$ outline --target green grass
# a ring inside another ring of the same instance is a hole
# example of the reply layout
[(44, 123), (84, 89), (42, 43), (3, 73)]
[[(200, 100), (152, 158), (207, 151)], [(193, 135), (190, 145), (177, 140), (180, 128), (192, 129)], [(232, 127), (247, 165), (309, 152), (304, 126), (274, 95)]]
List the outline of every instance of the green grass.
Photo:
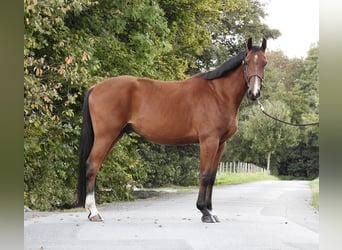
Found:
[(226, 184), (237, 184), (244, 183), (261, 180), (278, 180), (278, 178), (274, 176), (262, 173), (226, 173), (222, 174), (218, 174), (215, 183), (219, 185)]
[(307, 177), (303, 177), (287, 176), (281, 175), (276, 177), (280, 180), (312, 180)]
[(318, 211), (319, 209), (319, 178), (317, 178), (315, 179), (310, 182), (310, 186), (312, 191), (312, 200), (311, 205), (317, 209)]

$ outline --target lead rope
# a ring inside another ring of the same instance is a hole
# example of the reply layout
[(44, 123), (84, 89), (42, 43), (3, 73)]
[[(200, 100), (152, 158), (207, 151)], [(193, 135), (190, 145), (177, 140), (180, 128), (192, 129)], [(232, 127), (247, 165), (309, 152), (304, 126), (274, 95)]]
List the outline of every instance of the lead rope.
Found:
[(310, 123), (298, 124), (293, 123), (281, 120), (265, 112), (265, 109), (263, 105), (260, 101), (261, 100), (257, 100), (258, 103), (262, 112), (262, 113), (271, 118), (279, 122), (292, 126), (313, 126), (318, 125), (319, 127), (319, 122)]

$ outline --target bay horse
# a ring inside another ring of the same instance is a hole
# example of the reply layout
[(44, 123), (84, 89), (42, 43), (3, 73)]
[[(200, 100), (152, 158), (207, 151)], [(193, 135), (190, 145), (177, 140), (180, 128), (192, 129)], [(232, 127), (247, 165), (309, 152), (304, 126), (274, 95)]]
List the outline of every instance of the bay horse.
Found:
[(252, 100), (257, 100), (260, 96), (264, 77), (266, 41), (264, 38), (260, 47), (252, 44), (253, 39), (249, 38), (245, 49), (212, 71), (197, 74), (185, 80), (176, 82), (167, 82), (130, 76), (120, 76), (108, 79), (95, 85), (88, 90), (83, 106), (83, 120), (81, 132), (80, 145), (78, 188), (78, 204), (89, 210), (89, 221), (100, 221), (104, 220), (96, 208), (95, 199), (95, 181), (98, 171), (112, 148), (125, 133), (132, 130), (148, 140), (158, 144), (175, 145), (200, 143), (200, 169), (199, 178), (200, 184), (196, 206), (203, 213), (202, 222), (211, 223), (220, 222), (217, 216), (212, 209), (212, 195), (218, 164), (223, 154), (227, 140), (237, 131), (239, 108), (245, 94)]

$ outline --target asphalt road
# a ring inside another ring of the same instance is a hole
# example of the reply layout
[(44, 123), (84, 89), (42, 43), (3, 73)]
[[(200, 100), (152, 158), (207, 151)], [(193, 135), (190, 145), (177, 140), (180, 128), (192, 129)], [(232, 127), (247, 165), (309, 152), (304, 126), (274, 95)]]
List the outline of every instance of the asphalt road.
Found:
[(120, 202), (98, 207), (100, 212), (104, 218), (104, 222), (88, 222), (86, 211), (82, 212), (45, 213), (25, 212), (24, 229), (24, 243), (25, 249), (77, 249), (81, 250), (90, 249), (112, 249), (127, 250), (152, 249), (156, 250), (173, 249), (203, 249), (210, 250), (215, 249), (282, 250), (310, 250), (319, 249), (319, 216), (317, 211), (309, 205), (311, 200), (311, 191), (307, 181), (261, 181), (246, 184), (214, 187), (213, 196), (213, 206), (221, 221), (220, 223), (206, 224), (201, 222), (201, 214), (196, 208), (197, 190), (180, 194), (169, 194), (161, 197), (131, 202)]

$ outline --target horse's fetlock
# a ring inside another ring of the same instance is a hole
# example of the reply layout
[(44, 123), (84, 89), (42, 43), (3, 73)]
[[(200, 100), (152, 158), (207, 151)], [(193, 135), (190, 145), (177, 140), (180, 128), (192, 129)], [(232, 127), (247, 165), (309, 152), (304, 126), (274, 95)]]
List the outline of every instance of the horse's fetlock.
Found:
[(197, 209), (199, 209), (201, 211), (206, 208), (206, 202), (204, 201), (197, 201), (196, 205)]

